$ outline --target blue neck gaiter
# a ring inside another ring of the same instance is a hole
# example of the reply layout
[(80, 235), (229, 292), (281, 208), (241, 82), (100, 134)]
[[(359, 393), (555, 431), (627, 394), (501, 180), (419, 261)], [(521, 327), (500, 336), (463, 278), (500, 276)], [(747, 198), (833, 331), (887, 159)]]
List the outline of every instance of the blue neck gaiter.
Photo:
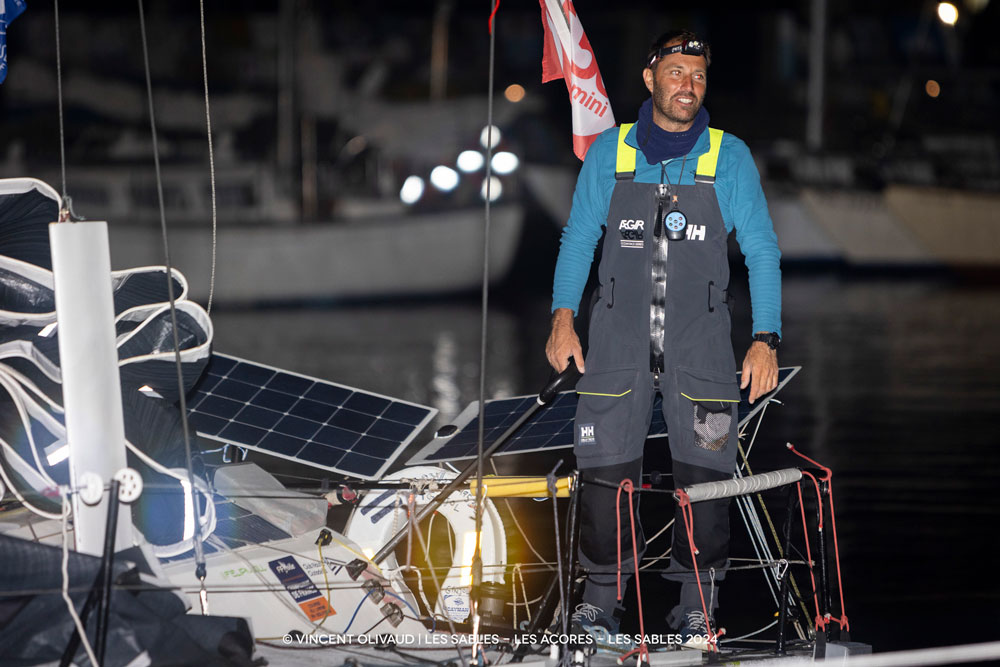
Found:
[(697, 113), (690, 128), (682, 132), (670, 132), (662, 129), (653, 122), (652, 113), (652, 98), (646, 100), (640, 108), (636, 128), (636, 136), (637, 142), (649, 165), (653, 165), (668, 159), (679, 157), (690, 153), (701, 134), (709, 123), (709, 114), (703, 105)]

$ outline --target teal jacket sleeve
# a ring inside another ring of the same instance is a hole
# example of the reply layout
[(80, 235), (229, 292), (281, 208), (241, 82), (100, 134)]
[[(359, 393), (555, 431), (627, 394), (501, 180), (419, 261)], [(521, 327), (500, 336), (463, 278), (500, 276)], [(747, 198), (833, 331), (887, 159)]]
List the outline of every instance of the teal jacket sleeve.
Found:
[(608, 178), (609, 174), (613, 174), (618, 129), (613, 127), (599, 136), (589, 150), (578, 177), (569, 219), (562, 233), (553, 284), (553, 296), (552, 311), (561, 308), (570, 308), (576, 315), (588, 277), (596, 246), (602, 234), (614, 184), (614, 178)]
[(758, 173), (749, 149), (743, 141), (727, 133), (725, 133), (717, 172), (716, 191), (726, 228), (736, 229), (736, 238), (743, 253), (748, 270), (754, 332), (774, 332), (781, 335), (781, 285), (780, 252)]

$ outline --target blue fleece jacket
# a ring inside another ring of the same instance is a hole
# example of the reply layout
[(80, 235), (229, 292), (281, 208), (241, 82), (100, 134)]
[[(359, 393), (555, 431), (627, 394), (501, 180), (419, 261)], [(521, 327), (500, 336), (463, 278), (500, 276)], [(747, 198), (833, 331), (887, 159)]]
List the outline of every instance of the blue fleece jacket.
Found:
[[(754, 331), (781, 333), (781, 292), (780, 253), (757, 170), (746, 143), (726, 132), (723, 137), (716, 175), (715, 190), (727, 231), (736, 230), (736, 237), (748, 267)], [(596, 246), (605, 225), (614, 186), (618, 127), (603, 132), (590, 148), (578, 177), (569, 220), (563, 231), (554, 277), (552, 309), (569, 308), (577, 312)], [(709, 151), (709, 134), (706, 128), (686, 160), (683, 177), (681, 173), (682, 158), (667, 160), (666, 178), (672, 183), (693, 184), (698, 156)], [(660, 163), (650, 165), (640, 158), (636, 163), (635, 182), (660, 183)], [(626, 143), (637, 148), (635, 125), (626, 136)]]

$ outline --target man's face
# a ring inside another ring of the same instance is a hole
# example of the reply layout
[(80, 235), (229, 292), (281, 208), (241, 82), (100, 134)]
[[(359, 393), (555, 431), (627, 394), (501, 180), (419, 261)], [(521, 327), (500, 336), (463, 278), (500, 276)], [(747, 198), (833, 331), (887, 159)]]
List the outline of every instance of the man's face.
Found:
[[(679, 52), (660, 58), (652, 64), (652, 68), (643, 69), (643, 79), (652, 96), (653, 106), (653, 119), (656, 124), (667, 131), (677, 132), (689, 129), (704, 100), (707, 84), (707, 63), (703, 56), (685, 55)], [(663, 46), (671, 46), (682, 43), (681, 41), (673, 41)]]

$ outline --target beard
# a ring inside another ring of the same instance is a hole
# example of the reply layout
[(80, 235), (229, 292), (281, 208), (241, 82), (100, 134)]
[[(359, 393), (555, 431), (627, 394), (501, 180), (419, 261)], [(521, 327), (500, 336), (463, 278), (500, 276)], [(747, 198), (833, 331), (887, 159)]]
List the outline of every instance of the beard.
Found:
[[(669, 97), (667, 91), (660, 87), (655, 87), (652, 96), (653, 104), (658, 112), (673, 122), (680, 123), (690, 123), (695, 117), (703, 104), (703, 97), (699, 98), (693, 91), (684, 91), (676, 93)], [(690, 97), (696, 101), (689, 107), (683, 107), (675, 101), (679, 97)]]

